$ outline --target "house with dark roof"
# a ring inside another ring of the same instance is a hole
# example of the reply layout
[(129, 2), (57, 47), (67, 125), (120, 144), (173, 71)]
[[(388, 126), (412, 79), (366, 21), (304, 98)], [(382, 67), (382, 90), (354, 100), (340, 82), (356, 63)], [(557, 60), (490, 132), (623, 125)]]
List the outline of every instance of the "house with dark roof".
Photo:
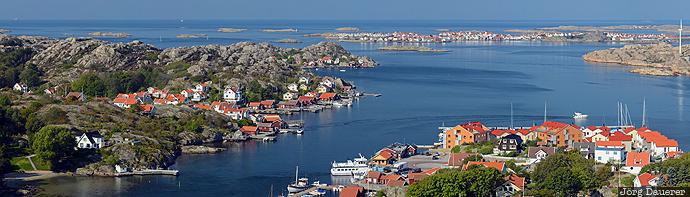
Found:
[(497, 144), (496, 145), (496, 149), (500, 152), (520, 152), (521, 150), (522, 142), (522, 138), (519, 136), (515, 134), (510, 134), (498, 140)]
[(578, 150), (584, 158), (588, 159), (592, 159), (594, 158), (596, 146), (594, 142), (575, 142), (571, 148), (573, 149), (571, 150)]
[(80, 135), (76, 136), (77, 148), (82, 149), (97, 149), (101, 148), (106, 145), (105, 144), (103, 136), (99, 134), (101, 133), (95, 132), (91, 132), (87, 133), (83, 133)]
[(549, 147), (542, 146), (538, 147), (529, 147), (528, 150), (528, 157), (530, 158), (534, 158), (538, 160), (542, 160), (549, 156), (554, 155), (556, 152), (556, 148), (554, 147)]

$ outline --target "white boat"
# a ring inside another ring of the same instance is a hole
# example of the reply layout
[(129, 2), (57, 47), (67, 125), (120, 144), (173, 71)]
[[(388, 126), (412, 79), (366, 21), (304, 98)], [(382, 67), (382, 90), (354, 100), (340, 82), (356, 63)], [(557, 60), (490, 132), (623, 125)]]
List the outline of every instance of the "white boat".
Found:
[(343, 104), (339, 102), (333, 102), (332, 104), (334, 105), (332, 106), (339, 107), (343, 106)]
[(309, 188), (310, 186), (308, 183), (308, 179), (306, 178), (299, 178), (298, 180), (298, 166), (296, 169), (295, 180), (296, 181), (286, 187), (289, 193), (297, 193), (305, 190)]
[(309, 192), (309, 194), (316, 196), (321, 196), (326, 194), (326, 191), (320, 188), (317, 189), (313, 191)]
[(346, 72), (346, 70), (342, 69), (338, 71), (342, 72)]
[(291, 130), (285, 129), (281, 129), (280, 128), (279, 133), (287, 133)]
[(332, 164), (331, 173), (331, 175), (336, 176), (352, 176), (368, 172), (369, 168), (367, 164), (368, 160), (368, 159), (364, 158), (360, 153), (359, 157), (352, 160), (348, 160), (344, 162), (339, 163), (334, 161)]
[(588, 115), (580, 113), (581, 112), (574, 112), (573, 118), (577, 120), (587, 119)]
[(304, 130), (302, 129), (298, 129), (294, 132), (297, 134), (303, 134), (304, 132)]

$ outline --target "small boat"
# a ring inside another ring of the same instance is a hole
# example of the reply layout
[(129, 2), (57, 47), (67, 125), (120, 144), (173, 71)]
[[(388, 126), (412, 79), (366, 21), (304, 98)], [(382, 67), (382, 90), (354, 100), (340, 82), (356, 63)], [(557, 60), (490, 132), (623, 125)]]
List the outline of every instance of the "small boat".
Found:
[(346, 70), (342, 69), (338, 71), (342, 72), (346, 72)]
[(326, 191), (323, 189), (319, 188), (313, 191), (312, 191), (308, 193), (315, 196), (321, 196), (326, 194)]
[(289, 193), (296, 193), (301, 192), (309, 188), (310, 186), (308, 183), (308, 178), (299, 178), (298, 180), (298, 165), (296, 168), (295, 180), (296, 181), (286, 187)]
[(573, 118), (577, 120), (580, 120), (587, 119), (588, 115), (580, 113), (581, 112), (574, 112)]
[(343, 106), (343, 104), (339, 102), (333, 102), (332, 104), (334, 105), (332, 106), (339, 107)]
[(359, 158), (355, 158), (352, 160), (348, 160), (345, 162), (341, 162), (339, 163), (334, 161), (332, 164), (331, 173), (331, 175), (336, 176), (353, 176), (361, 174), (367, 174), (365, 173), (369, 171), (369, 168), (367, 164), (368, 160), (367, 158), (364, 158), (360, 153)]
[(304, 132), (304, 130), (302, 129), (298, 129), (294, 132), (297, 134), (303, 134)]

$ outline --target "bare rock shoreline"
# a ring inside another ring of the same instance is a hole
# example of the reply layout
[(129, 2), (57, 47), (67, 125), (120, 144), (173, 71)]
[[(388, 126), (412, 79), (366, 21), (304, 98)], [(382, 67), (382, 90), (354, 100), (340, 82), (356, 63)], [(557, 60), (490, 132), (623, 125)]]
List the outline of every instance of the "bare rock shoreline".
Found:
[(583, 60), (590, 62), (619, 64), (640, 67), (630, 70), (630, 72), (646, 75), (663, 76), (690, 76), (690, 61), (688, 61), (688, 47), (683, 47), (683, 51), (682, 56), (678, 54), (678, 48), (666, 43), (658, 43), (660, 44), (640, 45), (627, 45), (621, 48), (614, 48), (595, 51), (588, 53), (583, 56)]

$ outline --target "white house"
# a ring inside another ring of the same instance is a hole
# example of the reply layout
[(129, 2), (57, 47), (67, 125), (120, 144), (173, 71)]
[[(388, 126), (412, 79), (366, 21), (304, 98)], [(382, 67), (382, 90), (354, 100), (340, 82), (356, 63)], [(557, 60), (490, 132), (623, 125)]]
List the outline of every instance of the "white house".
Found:
[(233, 108), (229, 109), (226, 109), (224, 113), (227, 116), (235, 120), (240, 120), (240, 119), (249, 117), (248, 110)]
[(192, 96), (191, 100), (197, 102), (198, 102), (207, 98), (206, 94), (203, 92), (194, 92), (192, 95)]
[(309, 83), (309, 78), (302, 76), (303, 77), (299, 77), (299, 79), (298, 83), (307, 84)]
[(621, 171), (636, 175), (639, 174), (639, 173), (644, 166), (649, 165), (651, 158), (650, 153), (646, 152), (636, 152), (632, 151), (627, 153), (626, 159), (626, 163), (625, 167), (621, 168)]
[(317, 87), (316, 92), (319, 93), (323, 93), (328, 92), (329, 88), (325, 86), (321, 85)]
[(76, 137), (77, 144), (77, 148), (84, 149), (98, 149), (104, 146), (105, 144), (102, 136), (97, 132), (92, 132), (88, 133), (84, 133), (80, 136)]
[(653, 187), (658, 186), (659, 177), (655, 175), (653, 175), (649, 173), (645, 173), (638, 175), (634, 180), (634, 187), (646, 187), (651, 186)]
[(517, 195), (515, 194), (520, 194), (523, 189), (524, 189), (525, 183), (525, 178), (517, 176), (518, 175), (512, 174), (511, 174), (504, 183), (496, 188), (496, 196), (499, 197), (509, 197)]
[(333, 88), (335, 84), (334, 82), (328, 79), (323, 79), (320, 83), (320, 85), (325, 86), (329, 88)]
[(290, 91), (294, 92), (298, 92), (299, 91), (298, 89), (298, 85), (294, 83), (290, 83), (292, 84), (287, 85), (287, 89)]
[(225, 88), (223, 95), (223, 99), (226, 101), (231, 102), (237, 102), (241, 100), (241, 91), (235, 88)]
[(180, 92), (180, 94), (188, 98), (191, 98), (195, 92), (195, 91), (191, 89), (186, 89), (188, 90), (184, 90)]
[(16, 83), (13, 87), (14, 90), (19, 91), (23, 93), (28, 93), (29, 91), (28, 86), (24, 85), (26, 84), (20, 83)]
[(616, 163), (620, 163), (625, 160), (625, 147), (621, 141), (596, 141), (595, 156), (595, 160), (599, 163), (610, 163), (608, 162)]
[(209, 91), (209, 85), (206, 83), (202, 83), (204, 84), (198, 84), (196, 85), (194, 90), (197, 92), (205, 92)]
[(287, 92), (283, 94), (283, 100), (292, 100), (297, 98), (298, 94), (293, 92)]

